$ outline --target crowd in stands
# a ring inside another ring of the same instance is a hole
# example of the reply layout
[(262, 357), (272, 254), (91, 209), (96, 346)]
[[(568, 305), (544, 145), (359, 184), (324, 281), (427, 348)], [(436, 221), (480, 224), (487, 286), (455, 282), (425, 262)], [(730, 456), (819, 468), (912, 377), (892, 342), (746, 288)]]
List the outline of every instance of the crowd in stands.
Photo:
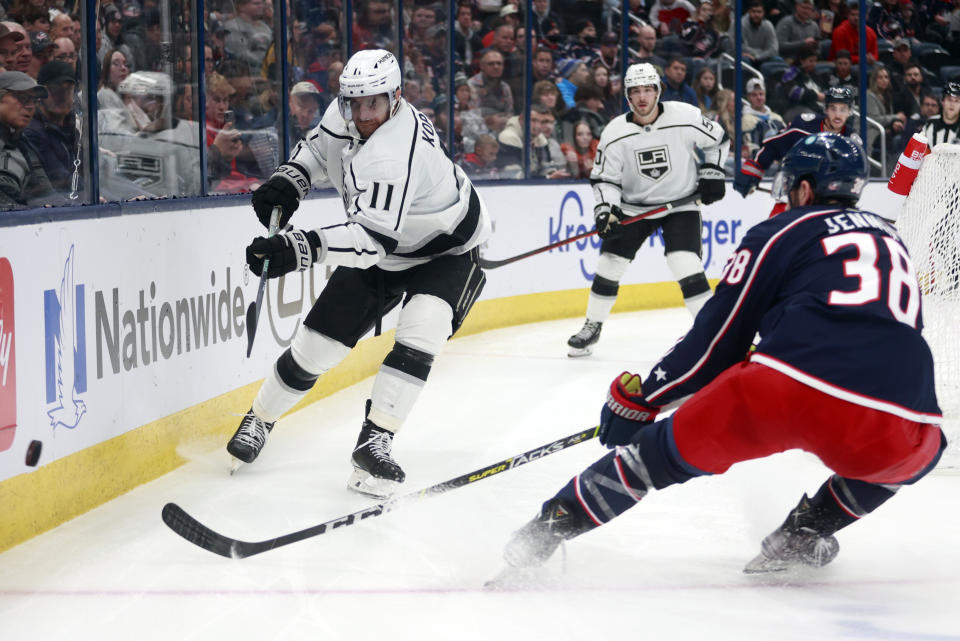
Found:
[[(244, 192), (254, 188), (271, 173), (282, 155), (281, 77), (276, 38), (280, 7), (287, 11), (288, 146), (314, 127), (336, 96), (347, 45), (343, 0), (206, 0), (204, 20), (204, 132), (200, 131), (199, 99), (192, 50), (195, 3), (186, 0), (100, 0), (96, 34), (100, 193), (103, 200)], [(587, 178), (604, 125), (623, 111), (620, 3), (601, 0), (535, 0), (529, 17), (519, 0), (463, 0), (457, 5), (452, 35), (448, 33), (450, 3), (409, 0), (400, 15), (392, 0), (356, 0), (350, 34), (353, 50), (376, 47), (403, 52), (404, 97), (431, 119), (456, 160), (476, 179), (524, 178), (525, 128), (529, 122), (529, 178)], [(733, 138), (736, 109), (742, 112), (741, 156), (753, 156), (764, 139), (785, 128), (797, 115), (822, 110), (825, 88), (841, 85), (860, 93), (858, 3), (836, 0), (745, 0), (742, 19), (743, 101), (737, 105), (733, 91), (735, 18), (728, 0), (630, 0), (627, 63), (650, 62), (662, 73), (663, 99), (689, 102), (723, 125)], [(80, 0), (0, 0), (0, 155), (17, 154), (25, 170), (15, 177), (0, 176), (0, 208), (31, 206), (38, 184), (71, 202), (82, 191), (83, 121), (81, 37), (86, 7)], [(868, 5), (866, 50), (868, 151), (878, 159), (881, 146), (893, 158), (911, 134), (940, 112), (944, 84), (960, 74), (960, 0), (878, 0)], [(532, 90), (526, 96), (527, 31), (531, 33)], [(206, 148), (204, 173), (200, 171), (200, 145)]]

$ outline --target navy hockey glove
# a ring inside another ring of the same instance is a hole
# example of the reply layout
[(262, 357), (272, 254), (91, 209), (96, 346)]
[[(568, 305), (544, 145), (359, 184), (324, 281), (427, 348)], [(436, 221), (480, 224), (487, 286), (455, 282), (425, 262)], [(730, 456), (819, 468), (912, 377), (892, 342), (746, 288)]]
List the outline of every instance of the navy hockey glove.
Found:
[(274, 206), (280, 206), (282, 211), (279, 220), (279, 228), (283, 229), (299, 206), (300, 201), (309, 192), (310, 180), (299, 166), (291, 164), (281, 164), (272, 176), (252, 193), (251, 201), (257, 216), (264, 227), (269, 228), (269, 219)]
[(601, 203), (595, 207), (594, 214), (598, 236), (602, 239), (617, 237), (620, 233), (620, 222), (623, 218), (623, 212), (619, 207), (610, 205), (606, 203)]
[(699, 178), (698, 189), (702, 204), (707, 205), (718, 201), (722, 199), (725, 193), (725, 174), (722, 168), (714, 164), (704, 164), (699, 169)]
[(746, 158), (742, 163), (740, 173), (734, 178), (733, 188), (745, 198), (757, 187), (765, 171), (754, 161)]
[(641, 389), (641, 380), (638, 375), (624, 372), (611, 383), (606, 402), (601, 411), (600, 427), (598, 437), (601, 443), (609, 448), (630, 443), (636, 434), (641, 428), (654, 422), (660, 409), (645, 402)]
[(267, 278), (275, 278), (294, 271), (306, 271), (316, 259), (317, 250), (320, 246), (320, 238), (316, 231), (293, 230), (289, 232), (278, 234), (270, 238), (256, 237), (246, 249), (246, 259), (251, 270), (258, 276), (262, 275), (264, 260), (269, 259)]

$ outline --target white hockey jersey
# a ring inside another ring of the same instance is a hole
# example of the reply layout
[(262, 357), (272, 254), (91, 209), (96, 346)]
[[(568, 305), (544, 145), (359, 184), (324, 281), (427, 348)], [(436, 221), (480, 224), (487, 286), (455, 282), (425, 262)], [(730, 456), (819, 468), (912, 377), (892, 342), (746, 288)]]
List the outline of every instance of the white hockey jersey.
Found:
[[(704, 117), (698, 108), (682, 102), (668, 101), (659, 103), (660, 115), (650, 125), (638, 125), (631, 110), (607, 123), (601, 135), (590, 179), (596, 204), (606, 203), (620, 207), (627, 215), (636, 215), (655, 205), (682, 199), (693, 194), (698, 186), (698, 163), (694, 146), (703, 152), (703, 162), (723, 167), (730, 147), (729, 139), (720, 124)], [(693, 204), (673, 211), (697, 210)], [(650, 216), (651, 220), (665, 216), (665, 212)]]
[(386, 270), (397, 271), (424, 263), (437, 256), (463, 254), (482, 243), (491, 233), (490, 217), (465, 173), (448, 158), (429, 119), (401, 98), (397, 111), (366, 140), (362, 139), (353, 123), (344, 120), (335, 100), (327, 109), (321, 121), (295, 148), (288, 162), (304, 170), (312, 184), (319, 187), (332, 185), (342, 197), (348, 222), (318, 229), (321, 240), (320, 261), (329, 264), (366, 268), (375, 264)]

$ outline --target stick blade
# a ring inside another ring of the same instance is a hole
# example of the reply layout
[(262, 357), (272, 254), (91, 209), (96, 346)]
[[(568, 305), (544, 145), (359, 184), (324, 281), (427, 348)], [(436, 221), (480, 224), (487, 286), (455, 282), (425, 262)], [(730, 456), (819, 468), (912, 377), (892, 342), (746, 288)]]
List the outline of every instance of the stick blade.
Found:
[(246, 353), (248, 359), (251, 355), (258, 322), (257, 316), (256, 303), (250, 303), (246, 311), (247, 350)]
[(164, 523), (174, 532), (186, 540), (204, 549), (227, 558), (236, 558), (234, 541), (204, 526), (177, 505), (171, 502), (163, 507), (161, 516)]

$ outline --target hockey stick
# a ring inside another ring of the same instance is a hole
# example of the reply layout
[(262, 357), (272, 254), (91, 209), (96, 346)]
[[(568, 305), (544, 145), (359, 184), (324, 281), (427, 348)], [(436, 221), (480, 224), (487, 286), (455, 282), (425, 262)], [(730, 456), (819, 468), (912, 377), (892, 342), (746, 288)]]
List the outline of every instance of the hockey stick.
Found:
[[(488, 260), (481, 257), (479, 261), (481, 267), (485, 269), (493, 269), (542, 253), (597, 234), (597, 229), (576, 235), (554, 243), (507, 258), (498, 260)], [(678, 207), (700, 202), (698, 193), (670, 203), (664, 204), (638, 215), (621, 220), (619, 225), (627, 225), (639, 221), (652, 215), (662, 213)]]
[[(269, 264), (269, 258), (265, 258), (263, 264), (256, 301), (248, 306), (246, 313), (247, 341), (247, 357), (250, 357), (255, 336), (261, 307), (267, 281), (267, 276)], [(274, 236), (278, 230), (279, 217), (281, 213), (281, 206), (275, 206), (272, 210), (269, 222), (268, 234), (268, 238)]]
[(188, 541), (206, 550), (228, 558), (245, 558), (309, 538), (389, 512), (401, 505), (443, 493), (518, 467), (594, 438), (599, 430), (599, 426), (590, 428), (456, 477), (326, 522), (279, 537), (257, 542), (240, 541), (220, 534), (203, 525), (174, 503), (167, 503), (162, 510), (162, 519), (174, 532)]

